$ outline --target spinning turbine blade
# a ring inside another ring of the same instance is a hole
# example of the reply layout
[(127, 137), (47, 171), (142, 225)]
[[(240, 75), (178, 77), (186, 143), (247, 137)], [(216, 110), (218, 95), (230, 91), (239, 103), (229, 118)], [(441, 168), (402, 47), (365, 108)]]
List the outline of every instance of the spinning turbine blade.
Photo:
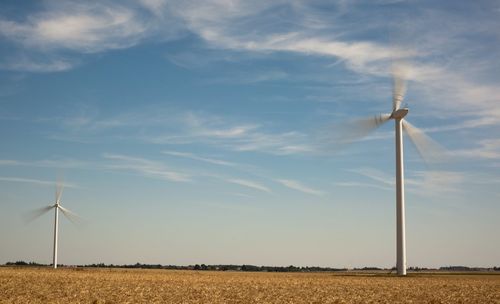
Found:
[(379, 115), (374, 117), (376, 127), (374, 128), (378, 127), (383, 124), (389, 120), (391, 115), (389, 114), (381, 114)]
[(54, 205), (50, 205), (52, 206), (48, 206), (36, 209), (28, 212), (23, 216), (26, 222), (30, 222), (35, 220), (36, 219), (49, 211), (54, 208)]
[(80, 216), (73, 212), (61, 206), (59, 206), (59, 208), (64, 215), (73, 223), (75, 224), (79, 224), (83, 220)]
[(406, 93), (406, 68), (401, 65), (394, 65), (393, 68), (392, 72), (393, 78), (393, 111), (395, 111), (399, 109), (402, 101), (403, 101), (405, 93)]
[(364, 137), (377, 128), (386, 122), (390, 119), (390, 114), (382, 114), (374, 117), (359, 119), (354, 120), (341, 125), (337, 125), (336, 136), (335, 136), (329, 140), (333, 141), (333, 145), (337, 146), (341, 146), (352, 143)]
[(64, 187), (64, 184), (62, 178), (59, 178), (56, 185), (56, 202), (59, 202), (62, 196), (63, 191)]
[(410, 139), (415, 146), (420, 156), (428, 163), (433, 163), (445, 160), (446, 150), (438, 143), (433, 140), (422, 131), (405, 120), (403, 120), (402, 123), (403, 129), (408, 135)]

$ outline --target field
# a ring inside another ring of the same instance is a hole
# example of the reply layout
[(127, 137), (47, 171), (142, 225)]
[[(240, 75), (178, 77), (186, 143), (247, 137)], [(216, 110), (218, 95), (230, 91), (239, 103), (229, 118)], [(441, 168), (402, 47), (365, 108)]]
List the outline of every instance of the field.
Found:
[(44, 268), (0, 267), (0, 303), (500, 303), (500, 275), (488, 274), (416, 274), (405, 277), (398, 277), (381, 274), (295, 273), (265, 273), (150, 270), (94, 269), (59, 269), (55, 270)]

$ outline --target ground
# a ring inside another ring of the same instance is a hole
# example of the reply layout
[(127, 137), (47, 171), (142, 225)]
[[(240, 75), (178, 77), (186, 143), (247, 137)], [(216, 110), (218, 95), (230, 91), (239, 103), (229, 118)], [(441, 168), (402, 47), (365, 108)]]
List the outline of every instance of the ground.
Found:
[(48, 268), (18, 267), (0, 267), (0, 303), (241, 303), (480, 303), (500, 303), (500, 274), (411, 274), (406, 277), (382, 274), (326, 273), (270, 273), (146, 270), (61, 268), (56, 270)]

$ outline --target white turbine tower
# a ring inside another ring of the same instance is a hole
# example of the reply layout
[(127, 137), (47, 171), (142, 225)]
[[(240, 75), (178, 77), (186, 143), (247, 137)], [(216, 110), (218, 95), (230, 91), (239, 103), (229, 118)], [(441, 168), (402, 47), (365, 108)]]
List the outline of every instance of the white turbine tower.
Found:
[(428, 161), (437, 160), (442, 157), (444, 150), (421, 130), (413, 126), (404, 119), (409, 111), (406, 107), (402, 108), (400, 107), (406, 92), (406, 79), (405, 79), (407, 67), (400, 65), (393, 68), (393, 105), (391, 114), (382, 114), (373, 118), (357, 120), (354, 124), (350, 124), (349, 128), (342, 136), (344, 141), (351, 142), (360, 137), (367, 135), (368, 133), (391, 119), (395, 120), (396, 176), (396, 253), (397, 258), (396, 265), (398, 275), (406, 275), (406, 270), (407, 266), (406, 257), (405, 218), (404, 172), (403, 149), (403, 130), (407, 133), (417, 149), (421, 157)]
[(58, 248), (58, 237), (59, 215), (59, 209), (71, 222), (75, 223), (82, 219), (76, 214), (69, 210), (61, 206), (61, 200), (64, 184), (59, 180), (56, 185), (55, 204), (38, 209), (31, 212), (28, 220), (32, 221), (54, 208), (54, 223), (53, 256), (53, 269), (57, 268)]

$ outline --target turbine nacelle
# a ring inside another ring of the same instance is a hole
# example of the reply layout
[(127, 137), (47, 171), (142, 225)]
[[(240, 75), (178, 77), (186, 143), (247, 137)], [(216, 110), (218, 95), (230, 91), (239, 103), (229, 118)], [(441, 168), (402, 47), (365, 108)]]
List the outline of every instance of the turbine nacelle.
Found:
[(403, 108), (396, 110), (392, 112), (390, 118), (393, 119), (403, 119), (408, 113), (408, 108)]

